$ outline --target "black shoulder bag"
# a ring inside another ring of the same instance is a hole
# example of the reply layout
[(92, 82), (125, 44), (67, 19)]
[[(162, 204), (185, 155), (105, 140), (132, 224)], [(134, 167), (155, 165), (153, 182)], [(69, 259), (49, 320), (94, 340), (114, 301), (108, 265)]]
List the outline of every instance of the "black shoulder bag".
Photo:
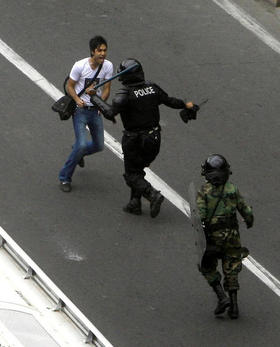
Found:
[[(72, 97), (67, 93), (66, 85), (68, 81), (69, 77), (68, 75), (65, 80), (63, 85), (64, 89), (65, 95), (56, 101), (51, 107), (54, 112), (58, 112), (61, 120), (68, 120), (74, 114), (76, 107), (76, 103)], [(103, 65), (104, 64), (100, 64), (97, 71), (92, 79), (90, 79), (83, 89), (77, 94), (80, 97), (85, 91), (96, 79)]]

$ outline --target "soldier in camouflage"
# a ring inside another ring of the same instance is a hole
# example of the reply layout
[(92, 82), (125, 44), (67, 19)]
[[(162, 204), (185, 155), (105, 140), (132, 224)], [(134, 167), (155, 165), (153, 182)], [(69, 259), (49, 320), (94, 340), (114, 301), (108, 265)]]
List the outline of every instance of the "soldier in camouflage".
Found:
[[(237, 319), (239, 314), (237, 300), (237, 290), (239, 289), (238, 274), (241, 270), (242, 266), (242, 258), (246, 257), (249, 253), (247, 249), (241, 246), (236, 210), (240, 213), (244, 220), (248, 229), (252, 227), (254, 218), (251, 207), (247, 205), (236, 186), (228, 181), (229, 176), (231, 173), (230, 166), (225, 158), (217, 153), (209, 157), (202, 166), (202, 175), (205, 176), (206, 182), (201, 188), (197, 196), (197, 205), (202, 223), (205, 233), (207, 245), (201, 264), (201, 272), (215, 292), (218, 298), (218, 304), (215, 310), (215, 315), (223, 314), (229, 306), (228, 313), (231, 319)], [(221, 285), (221, 274), (217, 269), (218, 259), (221, 259), (224, 278), (223, 284), (224, 288)], [(229, 299), (224, 291), (229, 292)]]

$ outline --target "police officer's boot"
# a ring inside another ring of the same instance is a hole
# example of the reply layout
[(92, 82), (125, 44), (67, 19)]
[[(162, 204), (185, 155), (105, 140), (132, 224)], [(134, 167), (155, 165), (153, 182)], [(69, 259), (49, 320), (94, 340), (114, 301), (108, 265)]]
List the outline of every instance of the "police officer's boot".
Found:
[(231, 319), (237, 319), (239, 315), (239, 311), (237, 301), (237, 290), (232, 290), (234, 291), (229, 291), (230, 301), (230, 307), (228, 311), (228, 314)]
[(222, 287), (220, 283), (213, 286), (213, 290), (214, 290), (218, 298), (218, 303), (216, 308), (214, 312), (215, 315), (217, 315), (221, 314), (225, 312), (226, 308), (230, 306), (230, 300), (227, 296)]
[(142, 214), (141, 203), (141, 195), (140, 197), (136, 195), (135, 194), (132, 190), (131, 192), (131, 197), (129, 203), (125, 206), (123, 208), (124, 211), (129, 213), (137, 215), (141, 215)]
[(149, 202), (150, 200), (150, 215), (153, 219), (154, 218), (159, 214), (161, 205), (164, 199), (164, 197), (160, 192), (160, 191), (155, 190), (152, 186), (148, 188), (147, 188), (143, 195)]

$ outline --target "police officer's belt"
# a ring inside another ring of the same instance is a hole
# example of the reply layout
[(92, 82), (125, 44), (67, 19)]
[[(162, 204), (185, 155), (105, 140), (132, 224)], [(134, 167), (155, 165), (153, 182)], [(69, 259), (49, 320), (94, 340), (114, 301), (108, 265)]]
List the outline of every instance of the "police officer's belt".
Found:
[(125, 130), (123, 131), (124, 135), (129, 135), (127, 136), (142, 134), (151, 134), (155, 132), (160, 131), (161, 129), (160, 125), (156, 126), (158, 127), (154, 127), (149, 129), (141, 129)]
[(219, 230), (228, 228), (229, 229), (236, 229), (238, 228), (238, 224), (236, 216), (232, 216), (232, 217), (225, 218), (223, 219), (218, 221), (217, 223), (213, 224), (207, 226), (207, 232), (213, 232)]

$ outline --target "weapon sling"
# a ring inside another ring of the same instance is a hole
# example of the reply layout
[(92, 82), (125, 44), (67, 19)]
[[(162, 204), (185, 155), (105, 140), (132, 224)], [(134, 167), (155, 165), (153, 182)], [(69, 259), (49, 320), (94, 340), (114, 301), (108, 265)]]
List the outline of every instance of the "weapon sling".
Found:
[(216, 210), (222, 198), (224, 190), (225, 185), (224, 184), (220, 195), (218, 199), (214, 209), (212, 213), (210, 218), (208, 219), (207, 223), (209, 226), (211, 222), (213, 217), (214, 217)]

